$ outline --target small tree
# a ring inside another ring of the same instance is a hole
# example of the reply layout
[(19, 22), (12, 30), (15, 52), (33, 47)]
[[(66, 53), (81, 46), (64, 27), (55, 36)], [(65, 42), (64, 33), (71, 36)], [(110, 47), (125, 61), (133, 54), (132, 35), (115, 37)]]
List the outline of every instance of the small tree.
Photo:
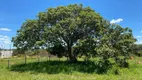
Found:
[[(108, 61), (109, 58), (113, 58), (116, 62), (117, 64), (122, 65), (126, 65), (122, 67), (128, 67), (128, 63), (125, 61), (129, 58), (130, 54), (131, 53), (133, 52), (131, 46), (135, 43), (136, 39), (135, 40), (132, 34), (132, 30), (128, 28), (122, 28), (121, 26), (113, 24), (112, 26), (111, 24), (107, 27), (105, 28), (108, 28), (104, 30), (106, 31), (99, 33), (102, 35), (99, 41), (98, 48), (97, 46), (96, 50), (99, 56), (101, 56), (103, 60)], [(124, 56), (123, 57), (123, 58), (120, 57)]]
[(58, 44), (56, 44), (52, 47), (48, 48), (48, 52), (52, 54), (53, 55), (57, 55), (57, 56), (59, 59), (63, 57), (64, 55), (65, 57), (65, 47), (64, 47), (60, 44), (56, 43)]

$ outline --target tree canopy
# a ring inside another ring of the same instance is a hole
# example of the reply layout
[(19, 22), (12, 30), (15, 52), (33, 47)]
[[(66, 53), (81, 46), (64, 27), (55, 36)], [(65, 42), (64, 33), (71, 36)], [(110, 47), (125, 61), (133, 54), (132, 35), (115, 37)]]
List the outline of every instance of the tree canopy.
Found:
[(132, 31), (132, 30), (128, 28), (124, 28), (119, 25), (113, 24), (111, 24), (98, 13), (89, 7), (85, 7), (84, 8), (82, 4), (79, 5), (75, 4), (73, 5), (63, 6), (59, 6), (55, 8), (50, 8), (44, 12), (40, 12), (37, 16), (38, 18), (34, 20), (28, 20), (24, 23), (23, 24), (20, 30), (18, 30), (17, 35), (16, 37), (13, 37), (14, 46), (15, 46), (20, 49), (26, 50), (31, 49), (42, 48), (46, 49), (51, 53), (56, 54), (61, 57), (62, 56), (68, 56), (71, 61), (77, 61), (77, 57), (80, 56), (85, 56), (87, 60), (91, 57), (95, 57), (96, 56), (101, 57), (101, 58), (106, 60), (110, 58), (114, 58), (117, 62), (119, 56), (124, 56), (124, 59), (130, 55), (128, 54), (132, 52), (131, 47), (135, 42), (136, 41), (133, 36)]

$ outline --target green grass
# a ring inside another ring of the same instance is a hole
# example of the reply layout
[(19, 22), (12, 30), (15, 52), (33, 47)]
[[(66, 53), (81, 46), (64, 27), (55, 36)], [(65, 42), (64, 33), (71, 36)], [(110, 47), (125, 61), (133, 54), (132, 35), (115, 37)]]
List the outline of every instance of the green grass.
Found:
[[(94, 63), (96, 62), (90, 62), (86, 63), (80, 60), (79, 62), (75, 63), (71, 63), (64, 61), (67, 59), (63, 58), (62, 58), (59, 62), (57, 58), (51, 58), (50, 62), (49, 60), (45, 58), (41, 58), (40, 61), (40, 63), (37, 63), (37, 59), (33, 58), (28, 58), (27, 62), (28, 62), (25, 66), (24, 63), (24, 58), (11, 58), (10, 61), (11, 66), (9, 69), (7, 66), (7, 59), (0, 59), (0, 80), (142, 80), (142, 57), (135, 57), (134, 60), (129, 60), (130, 66), (129, 68), (124, 68), (120, 69), (120, 68), (115, 66), (107, 71), (107, 73), (101, 74), (98, 73), (102, 70)], [(117, 69), (119, 73), (120, 74), (116, 75), (114, 73)]]

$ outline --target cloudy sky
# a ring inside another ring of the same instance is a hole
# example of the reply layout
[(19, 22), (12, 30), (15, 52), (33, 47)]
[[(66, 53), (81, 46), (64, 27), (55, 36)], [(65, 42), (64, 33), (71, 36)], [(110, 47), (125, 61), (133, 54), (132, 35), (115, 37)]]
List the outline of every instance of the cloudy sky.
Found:
[[(124, 27), (128, 27), (132, 29), (133, 31), (134, 37), (137, 38), (138, 41), (137, 42), (138, 44), (142, 43), (142, 0), (0, 0), (0, 47), (2, 47), (9, 48), (11, 43), (11, 38), (16, 35), (16, 31), (19, 29), (23, 22), (27, 19), (34, 19), (38, 13), (38, 12), (45, 11), (47, 8), (52, 7), (61, 6), (71, 4), (82, 4), (85, 6), (89, 6), (97, 12), (99, 12), (105, 19), (110, 20), (110, 23), (114, 23), (119, 24)], [(3, 45), (5, 46), (2, 46)]]

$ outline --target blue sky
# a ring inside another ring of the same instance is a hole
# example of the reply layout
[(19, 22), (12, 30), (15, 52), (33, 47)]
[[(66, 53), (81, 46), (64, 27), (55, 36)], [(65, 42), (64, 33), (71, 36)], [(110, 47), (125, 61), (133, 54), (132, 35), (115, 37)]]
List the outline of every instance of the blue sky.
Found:
[[(10, 41), (13, 36), (16, 36), (16, 31), (21, 28), (20, 27), (25, 20), (28, 19), (34, 19), (39, 12), (44, 11), (48, 8), (52, 7), (61, 6), (65, 6), (71, 4), (82, 4), (85, 6), (89, 6), (97, 12), (99, 12), (105, 19), (110, 20), (111, 23), (115, 23), (119, 24), (124, 27), (128, 27), (132, 29), (134, 37), (138, 39), (137, 43), (142, 43), (142, 0), (0, 0), (0, 42), (0, 47), (2, 47), (9, 48), (10, 44)], [(3, 46), (1, 46), (1, 45), (5, 45)]]

